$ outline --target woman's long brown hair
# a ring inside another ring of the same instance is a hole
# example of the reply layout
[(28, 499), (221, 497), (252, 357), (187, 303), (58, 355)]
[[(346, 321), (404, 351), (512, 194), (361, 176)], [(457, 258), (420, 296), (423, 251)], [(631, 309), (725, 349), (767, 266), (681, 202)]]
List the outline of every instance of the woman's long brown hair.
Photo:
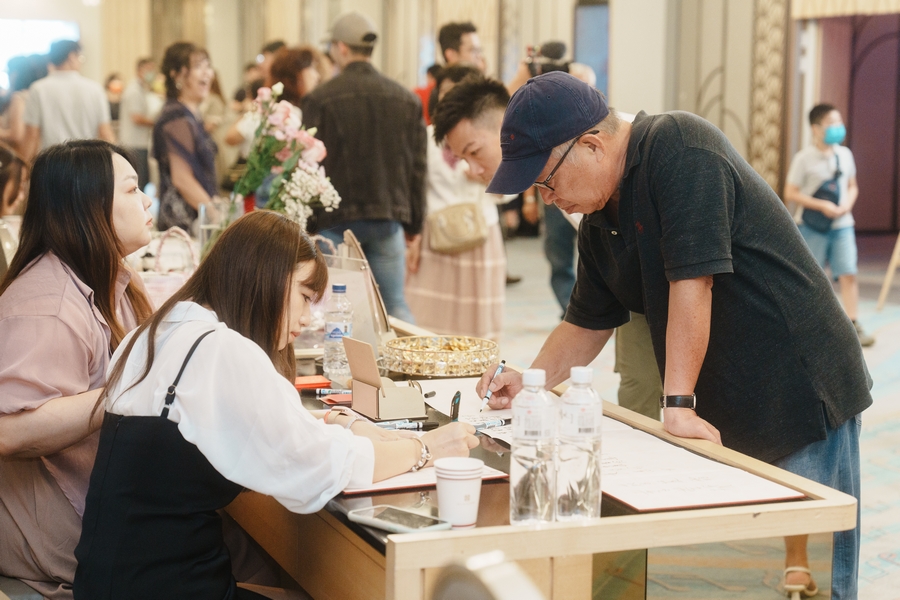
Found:
[(126, 364), (137, 340), (146, 332), (148, 347), (145, 366), (141, 375), (125, 391), (139, 384), (150, 372), (156, 353), (155, 339), (160, 323), (178, 302), (191, 301), (211, 308), (228, 327), (256, 343), (268, 355), (279, 372), (293, 382), (295, 373), (293, 345), (289, 344), (283, 349), (278, 348), (280, 334), (285, 327), (284, 314), (289, 302), (289, 281), (298, 263), (315, 261), (315, 270), (304, 284), (314, 292), (316, 302), (320, 299), (326, 288), (328, 275), (324, 257), (297, 224), (277, 213), (269, 211), (254, 211), (238, 219), (223, 232), (199, 267), (182, 288), (164, 303), (156, 313), (136, 330), (109, 374), (106, 387), (94, 408), (94, 412), (105, 402), (109, 390), (114, 389), (121, 378)]
[(311, 67), (318, 69), (321, 62), (321, 54), (314, 48), (310, 46), (302, 46), (295, 48), (283, 48), (277, 52), (270, 68), (270, 74), (266, 84), (269, 88), (280, 81), (285, 87), (280, 99), (299, 107), (303, 97), (312, 90), (306, 90), (303, 83), (297, 80), (304, 69)]
[[(38, 155), (33, 165), (27, 206), (21, 225), (19, 245), (7, 273), (0, 286), (0, 295), (38, 258), (50, 251), (93, 291), (93, 301), (111, 330), (110, 351), (114, 351), (127, 332), (116, 315), (115, 288), (120, 269), (127, 268), (122, 261), (123, 251), (114, 231), (112, 215), (115, 182), (113, 154), (119, 154), (130, 161), (129, 154), (125, 150), (100, 140), (81, 140), (51, 146)], [(152, 313), (150, 302), (133, 280), (127, 286), (126, 293), (139, 323)]]

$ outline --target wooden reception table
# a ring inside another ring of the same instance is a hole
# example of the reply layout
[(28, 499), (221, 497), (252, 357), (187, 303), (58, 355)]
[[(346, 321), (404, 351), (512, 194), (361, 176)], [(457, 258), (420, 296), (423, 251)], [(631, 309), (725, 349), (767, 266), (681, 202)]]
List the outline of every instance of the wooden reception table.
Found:
[[(477, 528), (467, 530), (390, 535), (347, 521), (345, 511), (362, 505), (385, 504), (423, 508), (433, 504), (433, 489), (382, 493), (363, 497), (340, 496), (315, 515), (292, 514), (271, 498), (252, 492), (241, 494), (227, 512), (316, 600), (346, 600), (355, 599), (422, 600), (429, 598), (435, 579), (444, 566), (498, 548), (528, 574), (549, 600), (591, 598), (595, 555), (663, 547), (839, 531), (856, 526), (856, 500), (850, 496), (720, 446), (701, 440), (678, 438), (665, 432), (661, 423), (607, 402), (604, 406), (606, 416), (708, 458), (738, 468), (802, 492), (807, 497), (801, 500), (709, 508), (674, 510), (640, 514), (605, 497), (602, 518), (589, 524), (555, 523), (535, 528), (508, 525), (508, 482), (484, 482)], [(490, 440), (472, 453), (497, 469), (508, 463), (508, 455), (501, 458)], [(394, 321), (395, 329), (411, 334), (421, 334), (419, 329)]]

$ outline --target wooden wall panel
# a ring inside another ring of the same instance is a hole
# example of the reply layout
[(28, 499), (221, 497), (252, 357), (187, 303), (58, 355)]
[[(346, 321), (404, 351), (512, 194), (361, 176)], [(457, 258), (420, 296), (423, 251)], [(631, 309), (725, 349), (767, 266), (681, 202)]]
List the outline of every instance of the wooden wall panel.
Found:
[(151, 0), (107, 0), (101, 4), (101, 16), (103, 59), (103, 75), (115, 72), (119, 73), (127, 84), (134, 76), (137, 59), (151, 55)]
[[(487, 73), (493, 76), (498, 76), (500, 33), (500, 0), (434, 0), (434, 32), (435, 36), (442, 25), (449, 22), (471, 21), (477, 27), (487, 64)], [(436, 44), (435, 51), (435, 60), (440, 59), (440, 49)]]
[(677, 33), (679, 39), (678, 78), (675, 108), (692, 112), (709, 120), (722, 130), (740, 153), (746, 158), (749, 151), (749, 141), (753, 45), (753, 29), (746, 26), (754, 20), (753, 3), (740, 0), (682, 0)]
[(892, 14), (900, 13), (900, 0), (791, 0), (791, 15), (793, 19), (808, 19), (859, 15)]
[(301, 43), (301, 26), (302, 0), (265, 0), (265, 40), (283, 40), (290, 46), (295, 46)]
[[(181, 40), (183, 15), (181, 0), (151, 0), (151, 43), (152, 55), (157, 61), (161, 61), (166, 48), (173, 43)], [(122, 0), (123, 3), (130, 0)]]
[(202, 47), (206, 46), (206, 0), (182, 0), (182, 23), (181, 38), (182, 40), (191, 42)]

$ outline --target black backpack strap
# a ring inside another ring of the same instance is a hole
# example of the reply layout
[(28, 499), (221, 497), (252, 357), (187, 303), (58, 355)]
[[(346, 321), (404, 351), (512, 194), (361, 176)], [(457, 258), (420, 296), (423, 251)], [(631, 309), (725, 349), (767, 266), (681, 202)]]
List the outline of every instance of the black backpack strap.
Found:
[(836, 166), (835, 173), (833, 179), (838, 180), (842, 175), (842, 171), (840, 167), (839, 159), (837, 150), (835, 150), (835, 158)]
[(176, 392), (176, 387), (189, 361), (197, 347), (204, 338), (216, 330), (209, 330), (201, 335), (194, 343), (187, 354), (173, 383), (169, 387), (165, 399), (165, 404), (160, 417), (167, 418), (169, 412), (169, 408), (174, 401)]

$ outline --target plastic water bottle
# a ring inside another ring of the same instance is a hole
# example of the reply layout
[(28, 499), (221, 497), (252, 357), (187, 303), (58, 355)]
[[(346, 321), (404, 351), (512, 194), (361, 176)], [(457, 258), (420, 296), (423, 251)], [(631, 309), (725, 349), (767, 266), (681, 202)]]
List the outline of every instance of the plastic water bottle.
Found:
[(589, 367), (573, 367), (570, 372), (572, 384), (560, 399), (560, 417), (558, 435), (557, 506), (557, 520), (600, 518), (601, 494), (601, 449), (602, 401), (591, 385), (593, 378), (593, 369)]
[(555, 433), (557, 418), (557, 406), (544, 389), (545, 381), (545, 371), (538, 369), (528, 369), (523, 374), (522, 380), (524, 388), (515, 398), (512, 404), (512, 422), (513, 436), (510, 466), (510, 524), (533, 524), (553, 521), (556, 503)]
[(346, 295), (346, 284), (332, 284), (332, 295), (326, 308), (325, 321), (324, 350), (323, 369), (324, 375), (334, 382), (346, 385), (351, 377), (348, 360), (342, 340), (344, 336), (352, 337), (352, 331), (353, 315), (352, 306)]

